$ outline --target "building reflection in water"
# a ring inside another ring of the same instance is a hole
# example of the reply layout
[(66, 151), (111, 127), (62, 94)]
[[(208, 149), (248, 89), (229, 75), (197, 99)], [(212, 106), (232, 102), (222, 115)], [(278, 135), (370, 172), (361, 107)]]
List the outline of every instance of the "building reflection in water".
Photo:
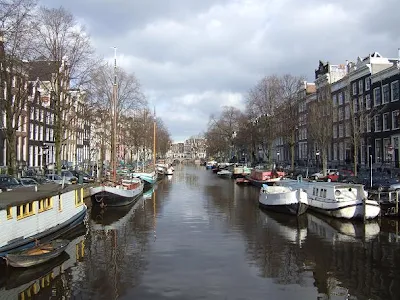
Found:
[(85, 254), (85, 236), (87, 229), (83, 224), (61, 238), (71, 240), (65, 251), (58, 257), (44, 264), (34, 267), (26, 269), (6, 268), (0, 271), (0, 299), (36, 299), (40, 298), (47, 299), (51, 298), (58, 299), (71, 297), (72, 284), (75, 279), (72, 269), (78, 266), (83, 261)]

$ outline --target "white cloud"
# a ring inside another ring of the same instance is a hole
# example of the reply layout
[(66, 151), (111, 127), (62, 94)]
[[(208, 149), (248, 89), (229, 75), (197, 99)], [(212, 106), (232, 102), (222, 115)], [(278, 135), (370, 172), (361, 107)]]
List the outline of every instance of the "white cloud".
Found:
[[(242, 108), (244, 95), (263, 75), (288, 72), (297, 75), (306, 75), (311, 81), (319, 59), (339, 63), (376, 51), (390, 57), (396, 56), (400, 40), (397, 30), (400, 24), (397, 12), (400, 8), (400, 2), (395, 0), (376, 1), (368, 0), (329, 0), (325, 1), (311, 0), (306, 1), (288, 0), (216, 0), (188, 1), (178, 0), (165, 2), (151, 0), (145, 1), (135, 0), (112, 6), (105, 0), (89, 1), (82, 5), (76, 5), (77, 0), (70, 0), (67, 5), (88, 27), (98, 52), (108, 57), (112, 56), (111, 46), (118, 46), (118, 63), (136, 74), (151, 102), (156, 108), (174, 138), (180, 140), (206, 130), (209, 114), (218, 112), (224, 104)], [(50, 5), (64, 4), (61, 0), (51, 1)]]

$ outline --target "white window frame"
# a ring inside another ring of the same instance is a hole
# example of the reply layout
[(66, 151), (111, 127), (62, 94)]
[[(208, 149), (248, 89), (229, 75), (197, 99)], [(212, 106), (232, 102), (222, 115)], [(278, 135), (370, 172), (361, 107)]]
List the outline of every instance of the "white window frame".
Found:
[(396, 127), (394, 122), (396, 118), (399, 118), (400, 112), (400, 110), (394, 110), (396, 111), (392, 111), (391, 120), (392, 126), (392, 130), (399, 129), (400, 127), (400, 119), (398, 123), (399, 126)]
[(343, 123), (340, 123), (338, 129), (339, 133), (338, 131), (338, 137), (341, 138), (344, 136), (344, 128)]
[(368, 78), (365, 78), (365, 91), (369, 91), (370, 89), (370, 77), (366, 77)]
[[(389, 131), (391, 130), (390, 126), (390, 122), (389, 113), (387, 113), (389, 112), (385, 113), (382, 115), (383, 131)], [(385, 122), (385, 115), (387, 117), (386, 122)], [(386, 126), (385, 127), (385, 123), (387, 124), (386, 125)], [(386, 127), (387, 127), (388, 128), (384, 128)]]
[(373, 132), (380, 132), (383, 130), (381, 129), (378, 130), (378, 125), (382, 125), (382, 123), (380, 121), (380, 115), (378, 114), (374, 116), (374, 121), (375, 129), (374, 127), (375, 131)]
[(371, 132), (371, 118), (370, 116), (366, 116), (366, 130), (367, 132)]
[(355, 95), (357, 94), (357, 83), (355, 82), (353, 82), (352, 87), (352, 94)]
[[(382, 104), (386, 104), (390, 102), (390, 89), (389, 84), (386, 84), (382, 86), (381, 102)], [(387, 87), (387, 100), (385, 96), (385, 92), (384, 92)]]
[[(378, 150), (377, 152), (378, 147), (382, 153), (382, 150), (383, 150), (381, 146), (382, 146), (381, 143), (381, 139), (375, 139), (375, 161), (377, 162), (381, 162), (382, 160), (382, 154), (381, 152), (379, 157), (378, 155), (377, 157)], [(379, 147), (377, 146), (378, 144), (379, 146)]]
[(359, 80), (358, 83), (358, 87), (359, 89), (358, 94), (362, 94), (363, 92), (363, 80)]
[[(380, 87), (376, 87), (378, 88), (374, 88), (373, 91), (374, 106), (377, 107), (375, 106), (380, 106), (382, 103), (382, 95)], [(379, 90), (380, 99), (380, 103), (378, 104), (377, 105), (376, 92), (377, 91)]]
[(337, 95), (335, 94), (332, 95), (333, 106), (335, 107), (339, 104), (338, 103)]
[(343, 94), (344, 93), (340, 92), (338, 94), (338, 105), (343, 105)]
[(345, 120), (348, 120), (350, 117), (350, 113), (351, 115), (350, 110), (350, 105), (346, 105), (345, 108), (345, 114), (344, 112), (345, 116)]
[(365, 97), (365, 108), (366, 110), (370, 110), (371, 108), (371, 96), (370, 94), (366, 94)]
[(338, 134), (337, 130), (338, 128), (336, 124), (334, 124), (333, 127), (333, 138), (336, 139)]
[[(391, 97), (391, 102), (394, 102), (399, 100), (400, 96), (400, 85), (399, 80), (398, 80), (391, 82), (391, 86), (390, 90), (391, 94), (390, 99)], [(397, 84), (398, 93), (397, 94), (397, 99), (394, 99), (393, 97), (394, 93), (393, 92), (393, 88), (394, 84)]]
[(353, 113), (357, 113), (358, 111), (358, 98), (354, 98), (353, 101)]

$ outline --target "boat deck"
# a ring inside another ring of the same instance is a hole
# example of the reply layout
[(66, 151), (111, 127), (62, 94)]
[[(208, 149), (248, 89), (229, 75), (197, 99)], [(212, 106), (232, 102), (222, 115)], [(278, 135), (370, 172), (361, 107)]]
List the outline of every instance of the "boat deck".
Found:
[(0, 193), (0, 210), (4, 209), (9, 206), (14, 206), (22, 204), (29, 202), (40, 200), (44, 198), (75, 190), (77, 189), (89, 187), (91, 185), (80, 185), (76, 184), (72, 185), (67, 185), (63, 190), (59, 184), (44, 184), (42, 185), (38, 185), (37, 192), (35, 192), (35, 187), (24, 187), (18, 188), (14, 190)]

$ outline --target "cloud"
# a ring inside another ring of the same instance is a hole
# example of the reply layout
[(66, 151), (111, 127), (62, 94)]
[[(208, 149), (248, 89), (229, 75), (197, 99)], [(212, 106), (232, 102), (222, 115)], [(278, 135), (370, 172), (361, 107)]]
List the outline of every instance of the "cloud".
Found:
[(222, 0), (190, 1), (180, 0), (160, 1), (154, 0), (119, 1), (95, 0), (81, 1), (71, 0), (64, 4), (61, 0), (45, 0), (43, 4), (55, 6), (63, 4), (87, 26), (98, 52), (110, 60), (113, 54), (110, 47), (118, 46), (118, 63), (138, 77), (151, 104), (155, 106), (175, 140), (181, 140), (205, 131), (211, 113), (218, 113), (224, 104), (242, 108), (245, 94), (263, 75), (288, 73), (306, 76), (311, 82), (319, 59), (341, 64), (376, 51), (387, 57), (396, 57), (400, 41), (397, 31), (400, 23), (396, 13), (400, 8), (400, 2), (393, 0), (380, 1), (364, 0), (345, 1), (341, 0), (316, 1), (274, 0)]

